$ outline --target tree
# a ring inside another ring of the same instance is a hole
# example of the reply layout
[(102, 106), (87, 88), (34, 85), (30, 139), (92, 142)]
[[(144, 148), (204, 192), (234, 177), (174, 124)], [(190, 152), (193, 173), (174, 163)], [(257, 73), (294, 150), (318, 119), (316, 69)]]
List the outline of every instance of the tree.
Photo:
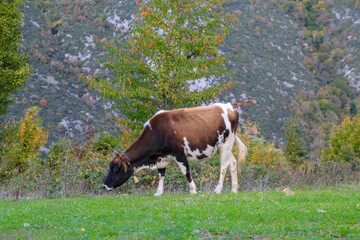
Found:
[(20, 174), (26, 171), (27, 167), (34, 164), (34, 162), (40, 154), (40, 147), (46, 144), (48, 137), (48, 130), (44, 129), (42, 125), (42, 120), (38, 117), (39, 109), (32, 107), (27, 110), (25, 116), (18, 122), (14, 124), (7, 124), (4, 126), (5, 132), (0, 135), (0, 180), (6, 173), (13, 174)]
[(304, 158), (306, 154), (305, 144), (305, 140), (303, 139), (301, 130), (298, 124), (293, 120), (287, 120), (286, 122), (285, 135), (286, 140), (285, 151), (284, 151), (287, 158), (289, 162), (293, 164), (298, 166), (302, 164), (304, 162)]
[[(134, 23), (123, 46), (119, 49), (121, 42), (117, 40), (117, 44), (105, 46), (109, 54), (104, 64), (107, 69), (113, 70), (114, 78), (108, 80), (100, 79), (90, 79), (89, 84), (93, 87), (99, 89), (104, 97), (113, 101), (118, 109), (128, 118), (130, 125), (133, 129), (139, 126), (158, 110), (193, 106), (208, 102), (216, 98), (223, 90), (234, 85), (233, 83), (220, 84), (214, 80), (231, 73), (226, 71), (225, 63), (231, 58), (220, 54), (217, 48), (225, 39), (237, 17), (228, 13), (225, 16), (222, 4), (229, 0), (211, 0), (207, 1), (193, 0), (174, 0), (170, 1), (158, 0), (152, 0), (145, 3), (138, 3), (138, 12)], [(205, 79), (213, 79), (212, 85), (199, 89), (192, 89), (193, 83)]]
[(346, 117), (340, 125), (336, 126), (333, 132), (330, 136), (330, 145), (322, 151), (322, 158), (324, 161), (347, 162), (351, 163), (353, 168), (360, 164), (360, 114), (358, 114), (352, 118), (352, 121), (350, 117)]
[(22, 38), (22, 34), (20, 28), (23, 22), (23, 14), (19, 9), (22, 0), (14, 0), (10, 1), (2, 0), (0, 2), (0, 116), (6, 113), (8, 105), (12, 103), (14, 99), (14, 95), (23, 82), (24, 83), (30, 74), (31, 69), (27, 61), (29, 56), (25, 53), (20, 51), (19, 42)]

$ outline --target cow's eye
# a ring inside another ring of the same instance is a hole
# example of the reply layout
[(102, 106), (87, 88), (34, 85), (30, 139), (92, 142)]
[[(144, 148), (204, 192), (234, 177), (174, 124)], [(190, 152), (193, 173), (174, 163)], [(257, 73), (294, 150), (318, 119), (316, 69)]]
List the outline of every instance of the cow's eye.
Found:
[(112, 169), (113, 174), (114, 173), (118, 173), (119, 169), (119, 166), (116, 164), (115, 163)]

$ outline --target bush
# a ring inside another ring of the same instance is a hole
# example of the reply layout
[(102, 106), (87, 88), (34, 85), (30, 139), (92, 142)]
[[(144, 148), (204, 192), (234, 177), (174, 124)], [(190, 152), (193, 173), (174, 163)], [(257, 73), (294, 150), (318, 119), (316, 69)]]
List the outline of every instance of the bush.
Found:
[(248, 150), (248, 155), (246, 160), (247, 164), (247, 167), (254, 167), (254, 170), (261, 176), (272, 173), (281, 171), (282, 169), (287, 167), (287, 163), (283, 151), (275, 148), (275, 143), (271, 142), (266, 142), (263, 137), (261, 137), (257, 123), (252, 123), (248, 121), (244, 125), (244, 130), (239, 134), (239, 138), (243, 141)]
[(351, 121), (351, 117), (346, 117), (343, 122), (339, 125), (335, 127), (334, 131), (330, 137), (330, 145), (322, 151), (322, 158), (324, 161), (345, 162), (351, 163), (354, 168), (360, 164), (360, 114), (357, 114)]
[(110, 150), (117, 147), (120, 140), (105, 131), (97, 135), (93, 129), (89, 127), (85, 137), (76, 140), (62, 139), (52, 145), (46, 159), (43, 160), (43, 165), (42, 165), (44, 172), (48, 173), (47, 192), (51, 194), (56, 194), (67, 195), (73, 193), (81, 193), (85, 191), (95, 191), (100, 188), (108, 171), (108, 165), (111, 160), (112, 151)]
[(14, 124), (6, 124), (2, 133), (0, 141), (1, 145), (0, 150), (0, 179), (8, 179), (13, 175), (17, 175), (25, 173), (30, 165), (37, 165), (38, 161), (38, 157), (40, 154), (40, 147), (44, 145), (47, 141), (48, 135), (48, 131), (42, 127), (42, 120), (38, 117), (39, 109), (35, 107), (27, 109), (25, 116), (18, 122)]
[(295, 166), (299, 166), (303, 164), (305, 159), (304, 158), (306, 154), (305, 145), (305, 141), (302, 136), (304, 136), (303, 135), (299, 126), (295, 121), (291, 120), (287, 120), (286, 122), (285, 133), (286, 142), (284, 151), (288, 161), (293, 165)]

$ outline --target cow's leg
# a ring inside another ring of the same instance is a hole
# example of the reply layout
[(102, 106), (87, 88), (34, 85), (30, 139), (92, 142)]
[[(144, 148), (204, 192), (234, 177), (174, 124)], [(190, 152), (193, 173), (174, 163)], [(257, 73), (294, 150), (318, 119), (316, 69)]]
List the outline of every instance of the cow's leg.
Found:
[(231, 192), (233, 193), (237, 193), (238, 191), (238, 174), (237, 165), (237, 161), (233, 154), (231, 152), (230, 155), (230, 170), (232, 183), (232, 187)]
[(156, 192), (154, 196), (161, 196), (163, 194), (163, 190), (164, 184), (165, 174), (166, 168), (161, 168), (163, 169), (158, 169), (159, 176), (160, 178), (158, 187)]
[(220, 194), (222, 190), (225, 176), (226, 174), (226, 172), (229, 166), (230, 160), (231, 146), (229, 149), (229, 145), (224, 145), (219, 148), (220, 160), (220, 175), (218, 184), (214, 191), (216, 194)]
[(197, 193), (195, 184), (191, 176), (191, 173), (189, 165), (187, 160), (182, 161), (184, 162), (176, 161), (180, 168), (183, 174), (186, 175), (187, 180), (189, 185), (189, 193), (192, 194), (192, 195)]

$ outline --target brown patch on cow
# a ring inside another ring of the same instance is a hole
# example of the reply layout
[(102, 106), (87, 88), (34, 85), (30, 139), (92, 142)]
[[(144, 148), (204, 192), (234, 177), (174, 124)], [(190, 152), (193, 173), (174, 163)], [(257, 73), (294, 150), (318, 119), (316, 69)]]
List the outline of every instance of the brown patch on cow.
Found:
[(166, 112), (155, 115), (150, 121), (152, 128), (156, 130), (157, 133), (175, 133), (170, 140), (177, 144), (179, 150), (184, 148), (184, 138), (186, 138), (190, 146), (203, 151), (207, 148), (207, 145), (215, 146), (218, 140), (218, 131), (223, 132), (226, 128), (223, 117), (221, 115), (223, 112), (221, 108), (215, 105), (208, 107), (200, 107), (185, 109), (180, 109)]
[(112, 161), (113, 163), (117, 164), (123, 168), (126, 173), (128, 170), (128, 165), (126, 161), (126, 156), (124, 155), (120, 155), (116, 153), (115, 153), (114, 157)]
[(228, 109), (227, 111), (230, 123), (231, 123), (231, 130), (232, 132), (236, 132), (238, 126), (239, 118), (239, 114), (236, 110), (232, 110)]
[(114, 163), (120, 164), (122, 160), (120, 155), (117, 153), (115, 153), (112, 161)]

